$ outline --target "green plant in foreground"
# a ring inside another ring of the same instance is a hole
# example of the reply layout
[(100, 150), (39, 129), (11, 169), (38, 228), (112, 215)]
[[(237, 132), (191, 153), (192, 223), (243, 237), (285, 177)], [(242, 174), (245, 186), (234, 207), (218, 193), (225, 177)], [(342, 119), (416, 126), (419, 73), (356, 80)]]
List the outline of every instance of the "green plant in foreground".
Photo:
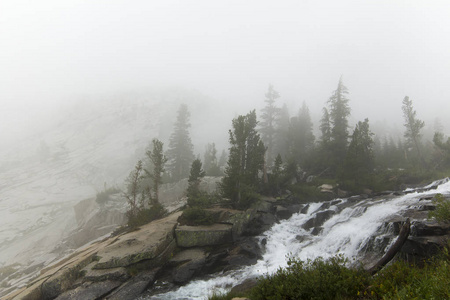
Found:
[(288, 267), (279, 269), (272, 275), (266, 275), (252, 291), (249, 296), (252, 300), (263, 299), (336, 299), (355, 298), (366, 288), (369, 278), (368, 273), (361, 269), (350, 269), (345, 266), (347, 260), (341, 256), (337, 256), (326, 260), (319, 258), (312, 260), (307, 260), (306, 262), (291, 258), (288, 261)]
[(428, 215), (429, 219), (434, 217), (438, 222), (450, 222), (450, 200), (445, 198), (442, 194), (436, 194), (432, 201), (436, 206), (436, 210), (432, 211), (431, 210)]

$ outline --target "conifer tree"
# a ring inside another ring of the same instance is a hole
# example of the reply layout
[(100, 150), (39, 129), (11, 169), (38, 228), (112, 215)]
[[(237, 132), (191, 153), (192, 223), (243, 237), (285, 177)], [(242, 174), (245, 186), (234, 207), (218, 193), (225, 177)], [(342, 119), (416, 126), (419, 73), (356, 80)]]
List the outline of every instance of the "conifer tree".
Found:
[(300, 166), (304, 166), (308, 153), (313, 149), (314, 143), (315, 138), (313, 132), (313, 125), (310, 117), (309, 110), (305, 102), (304, 102), (298, 113), (298, 116), (291, 118), (289, 134), (290, 148), (290, 157), (294, 159)]
[(143, 177), (143, 164), (141, 160), (139, 160), (136, 165), (134, 170), (130, 172), (130, 173), (126, 180), (127, 186), (127, 191), (124, 195), (127, 200), (129, 206), (129, 210), (127, 211), (127, 215), (128, 219), (132, 219), (132, 218), (136, 217), (140, 210), (139, 203), (139, 196), (141, 192), (141, 184)]
[(374, 157), (373, 148), (374, 142), (372, 138), (373, 134), (370, 130), (369, 125), (369, 120), (367, 119), (363, 122), (359, 121), (354, 130), (348, 149), (343, 172), (345, 178), (353, 180), (357, 186), (368, 183), (368, 176), (372, 173), (374, 166)]
[(290, 116), (288, 108), (285, 103), (279, 111), (279, 117), (277, 121), (276, 131), (275, 138), (275, 142), (273, 154), (276, 155), (280, 154), (282, 158), (287, 158), (289, 154), (290, 140)]
[(239, 116), (232, 121), (232, 130), (229, 131), (229, 143), (230, 141), (229, 156), (224, 176), (220, 186), (224, 197), (230, 198), (236, 207), (245, 207), (252, 199), (252, 194), (257, 190), (259, 183), (258, 172), (263, 170), (264, 164), (265, 147), (259, 135), (256, 130), (257, 123), (255, 110), (244, 116)]
[(278, 92), (274, 90), (273, 85), (269, 85), (268, 91), (265, 95), (266, 99), (265, 100), (266, 106), (262, 110), (260, 126), (260, 130), (262, 139), (264, 143), (267, 147), (266, 158), (266, 162), (271, 164), (273, 160), (273, 154), (275, 142), (275, 137), (277, 121), (280, 111), (275, 104), (276, 99), (280, 97)]
[(349, 100), (346, 96), (349, 92), (342, 82), (342, 78), (340, 78), (337, 89), (333, 93), (329, 100), (328, 100), (331, 125), (331, 146), (333, 150), (333, 163), (335, 168), (339, 169), (346, 156), (348, 143), (348, 117), (350, 114), (350, 108), (348, 104)]
[(201, 180), (205, 175), (206, 174), (202, 167), (202, 163), (200, 159), (195, 159), (192, 163), (190, 171), (190, 175), (188, 181), (188, 187), (187, 192), (188, 202), (194, 202), (189, 200), (194, 200), (199, 196), (200, 190), (199, 186)]
[(168, 162), (168, 170), (171, 174), (172, 180), (176, 181), (188, 177), (190, 166), (195, 157), (193, 153), (193, 147), (190, 136), (189, 131), (190, 124), (189, 120), (190, 116), (187, 105), (181, 104), (178, 111), (177, 119), (174, 125), (174, 130), (170, 138), (169, 144), (169, 148), (167, 152)]
[(153, 168), (152, 172), (151, 170), (145, 169), (147, 176), (151, 178), (152, 184), (153, 196), (151, 196), (149, 200), (151, 206), (152, 205), (159, 203), (159, 187), (162, 183), (162, 177), (165, 170), (165, 163), (168, 161), (163, 151), (163, 143), (157, 139), (152, 139), (152, 149), (146, 150), (146, 155), (150, 162)]
[(406, 129), (404, 134), (405, 140), (406, 138), (407, 145), (415, 148), (418, 156), (423, 165), (425, 165), (425, 162), (422, 156), (420, 149), (420, 145), (421, 131), (425, 124), (424, 121), (417, 119), (416, 112), (413, 107), (412, 100), (410, 100), (408, 96), (405, 96), (402, 103), (402, 108), (405, 122), (404, 125)]

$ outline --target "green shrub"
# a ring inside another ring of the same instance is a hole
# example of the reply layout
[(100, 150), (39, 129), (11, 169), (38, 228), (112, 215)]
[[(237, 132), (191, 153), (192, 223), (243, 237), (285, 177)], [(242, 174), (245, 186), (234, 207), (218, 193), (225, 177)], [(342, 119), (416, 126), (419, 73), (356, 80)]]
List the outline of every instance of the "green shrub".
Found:
[(101, 205), (105, 204), (108, 200), (110, 195), (112, 195), (120, 192), (120, 189), (119, 189), (115, 187), (111, 187), (107, 189), (105, 189), (105, 190), (98, 193), (97, 192), (96, 198), (96, 202)]
[(429, 219), (434, 217), (438, 222), (450, 222), (450, 200), (445, 198), (442, 194), (438, 194), (433, 198), (432, 202), (436, 205), (436, 209), (434, 211), (430, 211), (428, 215)]
[(213, 224), (215, 220), (214, 219), (211, 213), (201, 208), (197, 207), (192, 207), (184, 210), (182, 215), (179, 217), (178, 222), (183, 225), (195, 226), (202, 225), (209, 225)]
[(132, 215), (128, 214), (128, 226), (132, 228), (135, 228), (151, 222), (152, 221), (160, 218), (166, 214), (166, 210), (165, 209), (161, 204), (157, 203), (152, 206), (152, 207), (139, 210), (135, 216), (130, 216)]
[(289, 259), (287, 268), (280, 268), (274, 275), (268, 275), (261, 279), (257, 287), (252, 290), (250, 296), (251, 300), (264, 299), (323, 299), (356, 298), (367, 285), (369, 278), (368, 273), (360, 269), (350, 269), (345, 266), (347, 260), (340, 256), (336, 256), (327, 260), (320, 258), (304, 262), (296, 259)]
[(198, 192), (194, 195), (195, 194), (190, 194), (192, 195), (188, 196), (187, 204), (191, 207), (198, 207), (205, 208), (210, 207), (213, 201), (212, 197), (211, 197), (205, 192)]

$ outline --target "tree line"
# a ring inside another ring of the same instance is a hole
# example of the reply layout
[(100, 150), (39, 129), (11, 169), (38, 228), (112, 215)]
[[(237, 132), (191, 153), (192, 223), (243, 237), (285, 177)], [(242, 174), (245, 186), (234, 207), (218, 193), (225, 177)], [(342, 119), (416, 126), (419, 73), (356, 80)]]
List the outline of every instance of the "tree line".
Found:
[(434, 145), (424, 145), (421, 140), (424, 122), (418, 118), (411, 99), (407, 95), (401, 103), (404, 121), (404, 136), (396, 141), (391, 137), (384, 137), (383, 141), (372, 132), (367, 118), (358, 122), (351, 129), (348, 120), (351, 113), (349, 93), (341, 78), (322, 110), (322, 117), (319, 124), (320, 136), (316, 139), (308, 106), (304, 102), (298, 112), (292, 115), (286, 105), (278, 106), (280, 95), (271, 84), (265, 94), (264, 105), (258, 118), (256, 110), (252, 110), (245, 115), (241, 115), (232, 120), (229, 132), (229, 148), (219, 156), (214, 142), (207, 145), (202, 159), (193, 153), (193, 146), (190, 136), (190, 113), (187, 104), (180, 105), (166, 152), (162, 142), (154, 138), (146, 154), (146, 159), (138, 162), (128, 178), (127, 199), (130, 207), (129, 219), (137, 218), (142, 212), (160, 214), (164, 211), (158, 200), (159, 185), (163, 182), (177, 181), (188, 177), (189, 187), (187, 192), (192, 207), (205, 202), (195, 200), (208, 198), (198, 191), (199, 182), (203, 176), (223, 176), (220, 186), (221, 197), (228, 199), (236, 207), (241, 208), (246, 207), (262, 193), (275, 195), (280, 193), (282, 188), (289, 184), (304, 182), (308, 178), (320, 177), (332, 179), (342, 187), (356, 192), (364, 188), (374, 189), (379, 177), (385, 175), (388, 170), (419, 170), (448, 168), (450, 163), (450, 139), (445, 140), (443, 132), (435, 132)]

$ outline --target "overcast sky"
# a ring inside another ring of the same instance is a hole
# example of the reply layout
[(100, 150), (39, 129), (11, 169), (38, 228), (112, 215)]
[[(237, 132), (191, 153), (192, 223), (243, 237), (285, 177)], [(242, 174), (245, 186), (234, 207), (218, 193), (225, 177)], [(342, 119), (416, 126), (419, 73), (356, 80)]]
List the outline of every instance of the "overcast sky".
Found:
[(221, 101), (227, 101), (235, 105), (246, 103), (246, 107), (261, 107), (268, 84), (272, 83), (282, 96), (281, 101), (300, 106), (305, 100), (313, 113), (318, 113), (335, 88), (341, 75), (349, 90), (353, 117), (361, 120), (366, 117), (372, 119), (396, 116), (401, 119), (401, 101), (406, 94), (410, 96), (419, 115), (444, 119), (450, 112), (450, 1), (301, 1), (225, 1), (120, 1), (116, 0), (92, 1), (44, 1), (1, 0), (0, 5), (0, 118), (4, 124), (57, 107), (73, 95), (107, 93), (164, 85), (178, 85), (196, 89)]

